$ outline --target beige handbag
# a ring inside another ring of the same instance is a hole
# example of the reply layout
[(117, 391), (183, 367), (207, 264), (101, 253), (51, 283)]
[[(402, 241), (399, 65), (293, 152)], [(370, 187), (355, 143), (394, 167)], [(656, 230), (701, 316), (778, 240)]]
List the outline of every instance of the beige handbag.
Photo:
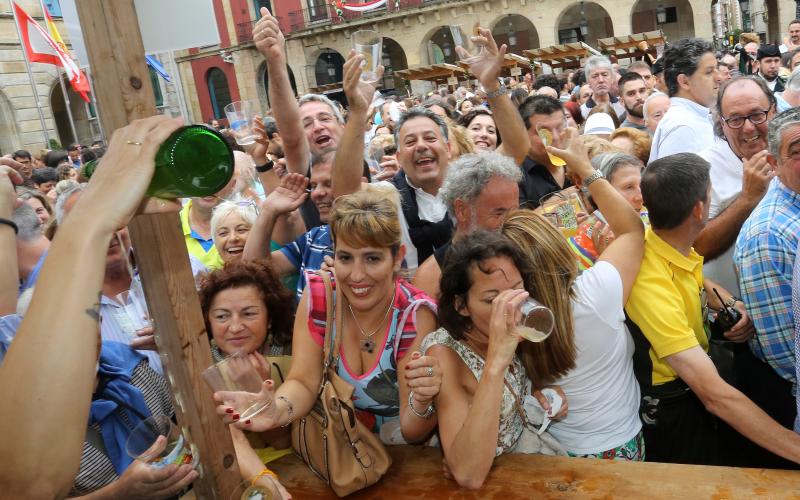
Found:
[(326, 328), (323, 346), (324, 358), (323, 376), (317, 400), (309, 415), (292, 423), (292, 447), (313, 472), (327, 483), (338, 496), (342, 497), (367, 487), (379, 481), (391, 464), (391, 458), (379, 439), (357, 419), (352, 401), (353, 387), (336, 374), (342, 329), (337, 329), (331, 350), (331, 338), (335, 320), (341, 326), (341, 300), (334, 299), (329, 272), (320, 271), (325, 286), (327, 314)]

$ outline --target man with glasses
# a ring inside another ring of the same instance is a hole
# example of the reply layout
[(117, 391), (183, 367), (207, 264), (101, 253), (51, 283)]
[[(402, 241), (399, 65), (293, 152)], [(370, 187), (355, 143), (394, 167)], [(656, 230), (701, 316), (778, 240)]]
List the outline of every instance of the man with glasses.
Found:
[[(794, 330), (791, 292), (793, 267), (800, 238), (800, 109), (793, 108), (768, 121), (769, 153), (767, 158), (776, 175), (764, 197), (744, 224), (736, 242), (734, 255), (743, 301), (755, 327), (756, 335), (748, 342), (753, 357), (747, 366), (737, 366), (737, 372), (747, 374), (740, 381), (740, 390), (749, 394), (764, 411), (784, 426), (792, 427), (796, 414), (793, 386), (796, 382), (794, 347)], [(783, 466), (782, 462), (763, 460), (758, 461), (761, 467)]]
[(708, 223), (695, 242), (695, 248), (705, 259), (704, 274), (738, 295), (738, 282), (733, 265), (733, 245), (744, 222), (766, 193), (772, 174), (772, 168), (767, 161), (767, 133), (768, 121), (776, 114), (775, 99), (762, 79), (754, 76), (736, 78), (720, 89), (715, 111), (715, 133), (717, 137), (714, 145), (699, 154), (711, 164), (710, 176), (712, 188)]
[(558, 100), (548, 96), (536, 95), (527, 98), (520, 106), (519, 110), (526, 127), (531, 144), (529, 152), (521, 166), (523, 177), (519, 185), (519, 199), (520, 205), (529, 208), (536, 208), (549, 195), (572, 185), (563, 166), (553, 165), (542, 141), (541, 135), (552, 137), (552, 146), (559, 147), (562, 135), (566, 127), (563, 104)]

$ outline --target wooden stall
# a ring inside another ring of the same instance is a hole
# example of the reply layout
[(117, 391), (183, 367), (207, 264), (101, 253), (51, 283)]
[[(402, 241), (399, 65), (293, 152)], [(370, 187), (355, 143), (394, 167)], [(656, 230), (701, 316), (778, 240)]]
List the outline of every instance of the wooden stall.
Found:
[(636, 59), (640, 60), (644, 57), (649, 57), (651, 64), (658, 56), (658, 46), (663, 46), (666, 42), (666, 38), (661, 30), (647, 32), (624, 36), (606, 38), (597, 40), (598, 47), (604, 54), (615, 57), (617, 61), (624, 59)]
[(555, 45), (547, 47), (527, 50), (523, 52), (529, 59), (544, 66), (548, 66), (553, 69), (557, 69), (566, 70), (579, 68), (581, 64), (581, 60), (592, 55), (599, 55), (600, 52), (588, 45), (582, 42), (576, 42), (565, 44)]
[(469, 76), (466, 70), (459, 66), (447, 63), (440, 63), (427, 66), (423, 66), (395, 71), (393, 76), (409, 81), (415, 80), (432, 82), (436, 85), (444, 84), (449, 86), (454, 90), (458, 85), (458, 81), (467, 80)]

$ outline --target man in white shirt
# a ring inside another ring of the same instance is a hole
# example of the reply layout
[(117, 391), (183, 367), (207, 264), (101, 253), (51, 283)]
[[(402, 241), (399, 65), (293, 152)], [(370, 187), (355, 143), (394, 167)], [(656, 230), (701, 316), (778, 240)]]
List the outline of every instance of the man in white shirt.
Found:
[(677, 153), (696, 153), (712, 145), (714, 141), (714, 136), (709, 107), (713, 104), (716, 97), (718, 86), (716, 81), (717, 63), (711, 43), (696, 38), (680, 40), (665, 51), (663, 58), (664, 76), (670, 98), (670, 107), (658, 126), (653, 138), (649, 162)]
[(800, 48), (800, 20), (796, 19), (790, 22), (788, 28), (788, 37), (785, 41), (779, 48), (781, 54), (782, 54), (795, 49)]
[(773, 174), (767, 159), (768, 122), (776, 115), (776, 100), (762, 79), (754, 76), (738, 78), (723, 86), (717, 101), (715, 131), (718, 139), (713, 146), (701, 152), (700, 156), (710, 162), (711, 196), (708, 222), (693, 244), (697, 252), (705, 257), (704, 275), (738, 296), (739, 286), (733, 263), (734, 244), (744, 222), (765, 194)]
[(593, 107), (597, 105), (606, 103), (612, 106), (620, 121), (625, 120), (625, 109), (621, 102), (615, 97), (611, 95), (611, 90), (613, 85), (616, 81), (616, 77), (610, 60), (604, 56), (593, 56), (588, 59), (584, 68), (587, 83), (592, 90), (592, 95), (585, 103), (581, 105), (581, 112), (584, 119), (586, 118)]

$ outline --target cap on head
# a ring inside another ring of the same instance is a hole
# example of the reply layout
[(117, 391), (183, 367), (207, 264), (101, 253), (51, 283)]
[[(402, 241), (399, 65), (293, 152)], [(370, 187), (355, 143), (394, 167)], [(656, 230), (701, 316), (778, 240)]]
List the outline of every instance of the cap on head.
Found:
[(760, 60), (764, 58), (771, 57), (782, 57), (778, 46), (770, 44), (768, 45), (761, 45), (758, 50), (757, 55), (757, 60)]

